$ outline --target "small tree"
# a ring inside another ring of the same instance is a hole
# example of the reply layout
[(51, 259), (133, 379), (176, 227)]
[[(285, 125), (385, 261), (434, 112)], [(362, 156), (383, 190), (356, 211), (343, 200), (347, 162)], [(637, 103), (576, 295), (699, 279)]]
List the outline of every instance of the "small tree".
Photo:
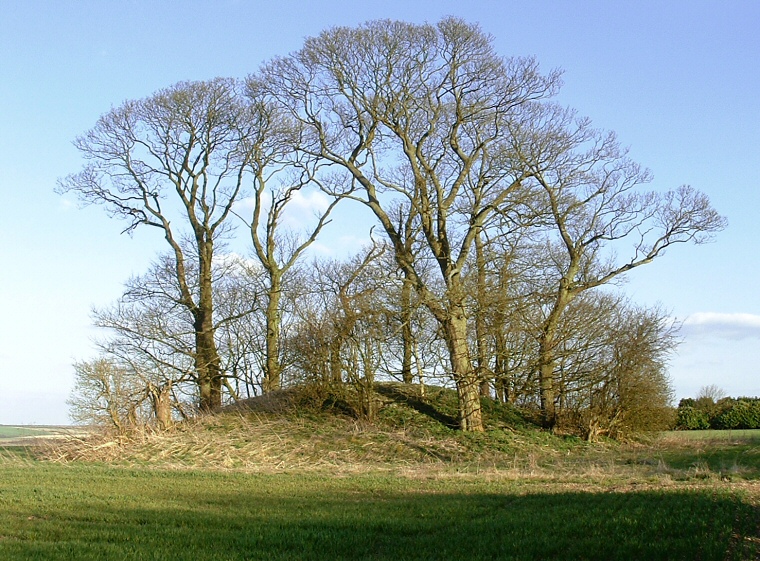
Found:
[[(617, 328), (611, 335), (609, 343), (612, 349), (612, 365), (599, 388), (605, 398), (591, 403), (599, 414), (598, 432), (617, 438), (648, 431), (669, 429), (673, 423), (672, 405), (673, 389), (667, 374), (667, 362), (677, 344), (678, 327), (660, 308), (649, 309), (621, 306), (616, 315)], [(591, 429), (587, 436), (593, 438), (595, 432)]]
[(704, 399), (709, 401), (715, 404), (726, 396), (725, 390), (714, 384), (702, 386), (697, 394), (696, 399), (698, 401)]
[(67, 402), (72, 420), (76, 423), (109, 427), (122, 434), (144, 421), (144, 392), (134, 375), (125, 368), (106, 358), (102, 358), (74, 363), (75, 377), (74, 388)]
[[(296, 362), (306, 380), (319, 385), (329, 393), (339, 396), (348, 403), (357, 415), (367, 419), (373, 418), (375, 413), (374, 383), (388, 352), (387, 342), (390, 338), (392, 312), (385, 307), (384, 284), (391, 281), (379, 258), (384, 249), (374, 246), (347, 262), (319, 261), (314, 263), (312, 285), (315, 291), (310, 303), (302, 302), (299, 311), (300, 319), (291, 342), (293, 351), (297, 356)], [(351, 394), (344, 392), (349, 387)]]

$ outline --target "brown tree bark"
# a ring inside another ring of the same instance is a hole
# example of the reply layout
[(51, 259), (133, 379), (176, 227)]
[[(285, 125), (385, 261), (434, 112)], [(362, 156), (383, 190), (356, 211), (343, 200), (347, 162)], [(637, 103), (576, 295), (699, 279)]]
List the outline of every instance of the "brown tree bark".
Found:
[(153, 385), (149, 387), (151, 402), (155, 419), (159, 429), (164, 430), (168, 428), (172, 425), (172, 404), (171, 397), (172, 383), (168, 382), (159, 386)]
[(280, 308), (281, 294), (281, 276), (278, 270), (277, 274), (270, 274), (270, 285), (267, 292), (266, 327), (266, 341), (265, 374), (263, 382), (263, 392), (271, 392), (281, 388), (280, 342), (281, 336), (281, 312)]
[(413, 289), (411, 283), (404, 273), (404, 280), (401, 289), (400, 301), (401, 311), (400, 315), (401, 319), (402, 353), (402, 360), (401, 371), (402, 379), (405, 384), (412, 384), (414, 380), (412, 365), (414, 340), (414, 336), (411, 324), (412, 318), (412, 293)]
[(449, 352), (453, 378), (456, 386), (459, 402), (459, 420), (460, 428), (465, 431), (480, 432), (484, 431), (480, 400), (480, 380), (472, 367), (472, 363), (469, 355), (469, 347), (467, 335), (467, 317), (463, 305), (459, 304), (449, 319), (444, 322), (444, 331)]

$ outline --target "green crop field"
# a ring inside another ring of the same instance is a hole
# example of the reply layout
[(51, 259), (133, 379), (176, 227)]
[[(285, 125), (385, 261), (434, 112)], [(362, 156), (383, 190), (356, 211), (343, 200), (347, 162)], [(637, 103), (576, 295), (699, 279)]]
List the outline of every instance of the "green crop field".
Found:
[(666, 433), (658, 445), (659, 457), (670, 469), (700, 473), (704, 475), (717, 474), (729, 479), (738, 476), (746, 479), (760, 480), (760, 430), (745, 430), (723, 431), (708, 430), (704, 431), (681, 431)]
[(0, 446), (31, 444), (36, 441), (41, 442), (46, 439), (53, 439), (76, 434), (85, 434), (90, 430), (85, 427), (45, 426), (31, 425), (33, 426), (22, 426), (0, 425)]
[(666, 437), (675, 441), (679, 440), (684, 441), (729, 441), (734, 440), (755, 441), (760, 442), (760, 429), (739, 429), (735, 430), (703, 430), (681, 431), (674, 431), (666, 433)]
[(30, 436), (35, 436), (40, 434), (40, 430), (36, 428), (28, 427), (11, 426), (5, 425), (0, 425), (0, 439), (11, 438), (16, 438)]
[(672, 432), (642, 441), (589, 443), (573, 437), (556, 436), (512, 417), (480, 434), (465, 434), (448, 427), (435, 418), (400, 404), (384, 412), (406, 422), (362, 425), (347, 416), (319, 410), (288, 413), (240, 412), (199, 417), (164, 431), (147, 430), (119, 437), (107, 432), (36, 441), (33, 446), (19, 446), (20, 433), (9, 432), (0, 446), (0, 560), (339, 560), (343, 559), (432, 560), (747, 560), (760, 558), (760, 446), (755, 433), (711, 436)]
[(414, 559), (611, 559), (716, 560), (753, 558), (756, 549), (757, 509), (743, 489), (720, 485), (656, 488), (651, 486), (619, 488), (600, 486), (476, 476), (416, 477), (377, 473), (338, 475), (293, 473), (261, 474), (117, 468), (92, 465), (58, 465), (6, 457), (0, 464), (0, 559), (76, 560), (175, 559), (179, 560)]

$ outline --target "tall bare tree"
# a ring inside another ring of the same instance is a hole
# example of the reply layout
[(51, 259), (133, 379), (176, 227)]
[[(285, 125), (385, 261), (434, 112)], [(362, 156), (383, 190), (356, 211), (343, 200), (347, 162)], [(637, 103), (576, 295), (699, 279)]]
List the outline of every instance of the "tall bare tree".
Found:
[[(462, 271), (478, 232), (490, 215), (521, 187), (525, 177), (509, 166), (503, 152), (510, 146), (503, 137), (509, 130), (506, 125), (530, 102), (551, 95), (558, 85), (558, 74), (541, 75), (532, 59), (504, 59), (495, 54), (491, 39), (476, 27), (450, 17), (436, 26), (377, 20), (357, 28), (334, 28), (306, 41), (304, 48), (288, 57), (275, 60), (264, 69), (264, 77), (272, 93), (305, 128), (299, 150), (324, 159), (345, 172), (346, 178), (359, 188), (355, 197), (372, 210), (394, 248), (396, 261), (440, 325), (448, 349), (451, 374), (458, 390), (461, 429), (471, 431), (483, 431), (479, 397), (479, 380), (471, 360), (467, 336), (469, 322)], [(417, 271), (417, 261), (390, 210), (397, 208), (401, 200), (420, 219), (419, 239), (426, 255), (437, 264), (443, 293), (437, 293)]]
[(725, 219), (716, 212), (705, 195), (687, 186), (663, 194), (641, 191), (641, 186), (650, 180), (650, 173), (629, 159), (614, 135), (593, 129), (588, 119), (578, 119), (572, 111), (553, 104), (533, 104), (525, 122), (512, 121), (515, 162), (544, 195), (538, 213), (544, 213), (552, 231), (547, 234), (545, 249), (548, 258), (547, 277), (553, 285), (540, 335), (538, 365), (541, 390), (541, 405), (546, 426), (553, 427), (556, 420), (555, 356), (561, 339), (557, 336), (561, 318), (570, 303), (583, 292), (614, 282), (633, 269), (652, 262), (673, 245), (689, 242), (704, 243), (725, 226)]
[(248, 152), (252, 183), (251, 201), (253, 205), (252, 218), (247, 221), (255, 254), (266, 272), (267, 284), (265, 291), (267, 302), (265, 317), (266, 346), (263, 388), (264, 392), (281, 389), (281, 361), (282, 299), (285, 277), (304, 253), (313, 243), (329, 220), (329, 216), (341, 197), (336, 195), (321, 209), (315, 209), (317, 216), (306, 232), (283, 231), (282, 222), (297, 195), (318, 183), (315, 173), (321, 162), (294, 149), (300, 142), (302, 124), (268, 101), (261, 82), (250, 76), (247, 82), (246, 94), (252, 105), (257, 108), (256, 114), (259, 120), (257, 128), (259, 134), (249, 140)]
[(129, 101), (103, 115), (92, 129), (74, 142), (87, 161), (83, 170), (59, 181), (60, 192), (76, 192), (84, 203), (103, 205), (109, 214), (127, 221), (126, 233), (143, 225), (159, 229), (171, 249), (174, 272), (180, 292), (180, 303), (193, 317), (194, 356), (199, 404), (204, 411), (221, 405), (223, 378), (214, 327), (213, 269), (216, 244), (230, 231), (230, 215), (233, 205), (242, 194), (248, 165), (247, 142), (259, 133), (250, 106), (242, 101), (236, 80), (222, 78), (204, 82), (181, 82), (142, 100)]

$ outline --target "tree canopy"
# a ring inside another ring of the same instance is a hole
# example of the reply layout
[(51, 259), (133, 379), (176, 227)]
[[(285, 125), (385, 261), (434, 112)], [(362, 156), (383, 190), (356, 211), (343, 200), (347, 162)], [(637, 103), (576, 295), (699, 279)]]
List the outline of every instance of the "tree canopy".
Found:
[[(381, 20), (354, 27), (335, 27), (306, 40), (300, 51), (269, 61), (244, 80), (224, 79), (178, 84), (143, 100), (128, 102), (104, 115), (76, 144), (86, 159), (84, 170), (61, 181), (60, 187), (128, 222), (125, 232), (147, 224), (160, 230), (171, 249), (161, 268), (166, 288), (148, 291), (148, 278), (133, 279), (128, 292), (142, 295), (117, 313), (103, 314), (115, 342), (102, 348), (113, 364), (79, 364), (78, 372), (101, 383), (133, 374), (145, 383), (161, 381), (176, 411), (186, 415), (178, 387), (190, 383), (199, 408), (212, 409), (241, 396), (304, 382), (354, 388), (359, 416), (373, 415), (373, 383), (380, 378), (451, 383), (457, 389), (461, 430), (483, 431), (481, 398), (497, 399), (537, 410), (548, 429), (564, 423), (587, 435), (619, 433), (644, 424), (648, 414), (668, 406), (671, 394), (665, 367), (676, 329), (661, 309), (643, 310), (608, 289), (627, 273), (658, 258), (675, 244), (708, 242), (726, 224), (704, 194), (686, 185), (666, 192), (644, 189), (652, 174), (630, 159), (613, 133), (601, 131), (554, 100), (561, 86), (560, 71), (542, 72), (534, 59), (502, 57), (480, 27), (452, 17), (433, 25)], [(351, 259), (303, 264), (309, 249), (343, 201), (357, 201), (370, 211), (378, 227), (371, 247)], [(283, 231), (282, 220), (293, 195), (304, 190), (316, 190), (331, 200), (301, 233)], [(156, 343), (148, 326), (163, 318), (145, 313), (165, 301), (178, 308), (177, 322), (161, 321), (163, 349), (183, 340), (181, 368), (146, 351)], [(249, 231), (252, 261), (238, 268), (220, 267), (219, 241), (235, 234), (236, 223)], [(236, 204), (247, 196), (253, 210), (247, 216)], [(149, 360), (131, 361), (132, 351)], [(165, 376), (167, 363), (177, 375)]]

